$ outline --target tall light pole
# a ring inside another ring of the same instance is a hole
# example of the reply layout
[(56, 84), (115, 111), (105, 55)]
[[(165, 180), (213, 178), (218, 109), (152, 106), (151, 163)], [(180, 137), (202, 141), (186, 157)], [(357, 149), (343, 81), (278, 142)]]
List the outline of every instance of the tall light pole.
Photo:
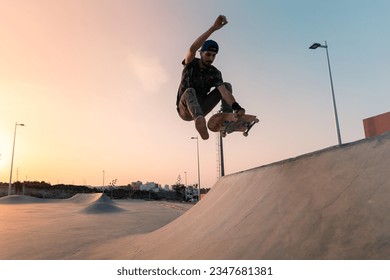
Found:
[[(220, 166), (220, 177), (226, 176), (225, 175), (224, 162), (224, 158), (223, 141), (222, 132), (220, 132), (219, 135), (219, 150), (220, 156), (219, 154)], [(221, 107), (219, 112), (221, 113), (223, 112), (223, 108), (221, 103)]]
[(17, 126), (24, 126), (26, 125), (22, 124), (15, 123), (14, 135), (13, 146), (12, 155), (11, 164), (10, 177), (8, 193), (9, 197), (11, 194), (12, 178), (13, 165), (14, 157), (15, 144), (16, 138), (16, 134)]
[(102, 171), (103, 175), (103, 184), (102, 189), (104, 194), (105, 179), (105, 170)]
[(191, 137), (191, 139), (196, 139), (197, 141), (197, 154), (198, 170), (198, 192), (199, 190), (198, 195), (198, 202), (200, 199), (200, 169), (199, 152), (199, 140), (197, 136), (195, 137)]
[(317, 49), (318, 47), (327, 49), (326, 50), (327, 58), (329, 72), (331, 88), (332, 96), (332, 100), (334, 112), (336, 127), (337, 131), (338, 143), (340, 145), (342, 144), (341, 137), (340, 129), (337, 111), (336, 102), (334, 91), (332, 76), (331, 71), (327, 42), (325, 40), (325, 45), (321, 45), (320, 43), (314, 43), (308, 48), (311, 49)]
[(219, 146), (220, 151), (219, 149), (220, 155), (220, 175), (219, 173), (220, 177), (226, 176), (225, 175), (224, 163), (224, 159), (223, 142), (222, 134), (220, 131), (219, 135), (220, 147)]

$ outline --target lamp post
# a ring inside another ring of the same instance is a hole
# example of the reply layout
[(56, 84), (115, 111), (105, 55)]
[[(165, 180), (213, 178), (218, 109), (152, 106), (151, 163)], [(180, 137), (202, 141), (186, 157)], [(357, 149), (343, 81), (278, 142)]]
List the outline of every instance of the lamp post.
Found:
[(17, 126), (24, 126), (26, 125), (22, 124), (15, 123), (14, 136), (13, 145), (12, 156), (11, 163), (10, 178), (8, 192), (8, 196), (12, 195), (11, 194), (12, 180), (13, 163), (14, 159), (15, 142), (16, 140), (16, 134)]
[(200, 169), (199, 154), (199, 140), (197, 136), (195, 137), (191, 137), (191, 139), (196, 139), (197, 141), (197, 154), (198, 170), (198, 192), (199, 190), (198, 197), (198, 202), (200, 199)]
[(219, 173), (220, 177), (226, 176), (225, 175), (224, 163), (224, 159), (223, 142), (222, 134), (220, 131), (219, 137), (220, 145), (219, 149), (220, 147), (220, 175)]
[[(223, 141), (222, 132), (220, 132), (219, 135), (219, 150), (220, 156), (219, 154), (220, 166), (220, 172), (219, 176), (221, 177), (225, 176), (224, 162), (224, 158)], [(221, 107), (219, 113), (222, 113), (223, 111), (223, 107), (221, 103)]]
[(102, 171), (103, 175), (103, 184), (102, 189), (104, 194), (105, 180), (105, 170)]
[(331, 88), (332, 96), (332, 100), (334, 112), (335, 121), (336, 125), (337, 132), (338, 144), (340, 145), (342, 144), (341, 137), (340, 129), (337, 111), (336, 102), (334, 91), (332, 76), (331, 71), (327, 42), (325, 40), (325, 45), (321, 45), (320, 43), (314, 43), (308, 48), (310, 49), (325, 48), (326, 50), (328, 66), (330, 79)]

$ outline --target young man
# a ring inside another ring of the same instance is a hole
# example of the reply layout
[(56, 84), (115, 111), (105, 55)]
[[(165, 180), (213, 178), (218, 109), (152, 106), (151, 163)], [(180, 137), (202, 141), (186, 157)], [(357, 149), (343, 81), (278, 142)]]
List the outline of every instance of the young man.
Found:
[[(207, 40), (212, 33), (226, 25), (228, 22), (225, 16), (219, 15), (212, 26), (204, 33), (198, 37), (188, 50), (185, 58), (182, 63), (184, 67), (178, 91), (176, 104), (179, 115), (184, 121), (195, 121), (195, 126), (201, 137), (205, 140), (209, 138), (209, 134), (206, 124), (205, 116), (222, 100), (222, 112), (236, 112), (241, 115), (245, 114), (245, 110), (238, 104), (232, 94), (232, 87), (229, 83), (223, 82), (221, 72), (215, 67), (212, 64), (219, 50), (218, 44), (212, 40)], [(200, 49), (200, 58), (195, 57), (198, 49)], [(211, 92), (211, 88), (214, 88)]]

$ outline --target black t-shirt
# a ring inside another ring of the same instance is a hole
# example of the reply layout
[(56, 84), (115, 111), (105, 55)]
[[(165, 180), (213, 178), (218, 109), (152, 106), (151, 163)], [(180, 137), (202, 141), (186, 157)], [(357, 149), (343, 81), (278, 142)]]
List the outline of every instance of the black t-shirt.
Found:
[(217, 68), (211, 65), (205, 68), (200, 68), (199, 58), (194, 58), (189, 64), (185, 65), (185, 61), (182, 62), (184, 68), (182, 72), (181, 80), (178, 91), (176, 105), (178, 105), (181, 96), (186, 89), (190, 88), (194, 88), (199, 101), (201, 102), (207, 95), (212, 87), (217, 87), (223, 84), (222, 74)]

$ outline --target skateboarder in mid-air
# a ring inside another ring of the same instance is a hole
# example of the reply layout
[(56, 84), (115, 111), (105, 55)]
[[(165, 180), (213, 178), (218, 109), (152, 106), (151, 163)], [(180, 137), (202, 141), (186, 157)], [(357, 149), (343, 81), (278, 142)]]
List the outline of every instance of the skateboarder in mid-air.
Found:
[[(209, 134), (206, 124), (205, 116), (212, 111), (215, 106), (222, 100), (222, 112), (235, 112), (239, 115), (244, 115), (245, 111), (236, 101), (232, 93), (232, 88), (231, 84), (223, 81), (221, 73), (216, 67), (211, 66), (219, 50), (218, 44), (212, 40), (207, 40), (212, 33), (218, 30), (228, 23), (226, 16), (220, 15), (209, 29), (198, 38), (193, 43), (188, 50), (185, 58), (182, 63), (184, 67), (178, 91), (176, 104), (178, 113), (183, 120), (188, 121), (195, 120), (195, 126), (201, 137), (205, 140), (209, 138)], [(200, 58), (195, 58), (197, 50), (200, 49)]]

